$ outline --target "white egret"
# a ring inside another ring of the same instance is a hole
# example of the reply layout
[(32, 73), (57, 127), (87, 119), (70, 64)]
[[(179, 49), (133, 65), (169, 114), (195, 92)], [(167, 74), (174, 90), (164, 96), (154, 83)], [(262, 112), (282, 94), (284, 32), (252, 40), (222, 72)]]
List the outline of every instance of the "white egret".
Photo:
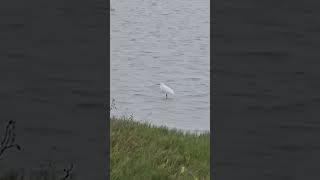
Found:
[(161, 91), (166, 93), (166, 100), (167, 98), (167, 94), (169, 93), (174, 95), (175, 94), (172, 88), (171, 88), (163, 83), (161, 83), (157, 85), (161, 85), (160, 86)]

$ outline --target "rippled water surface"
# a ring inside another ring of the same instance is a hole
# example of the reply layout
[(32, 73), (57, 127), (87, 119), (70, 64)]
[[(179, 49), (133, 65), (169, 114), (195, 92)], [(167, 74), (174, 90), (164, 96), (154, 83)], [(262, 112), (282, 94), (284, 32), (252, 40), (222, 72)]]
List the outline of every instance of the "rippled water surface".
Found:
[[(161, 1), (129, 0), (131, 1), (119, 0), (113, 0), (111, 6), (111, 99), (115, 99), (115, 104), (117, 108), (112, 110), (111, 115), (133, 115), (135, 119), (152, 122), (157, 125), (165, 125), (169, 127), (187, 130), (209, 130), (210, 122), (210, 75), (209, 32), (210, 28), (209, 21), (209, 0), (181, 0), (171, 1), (167, 0)], [(169, 95), (168, 100), (165, 100), (165, 94), (162, 94), (158, 85), (161, 81), (174, 89), (176, 96)]]

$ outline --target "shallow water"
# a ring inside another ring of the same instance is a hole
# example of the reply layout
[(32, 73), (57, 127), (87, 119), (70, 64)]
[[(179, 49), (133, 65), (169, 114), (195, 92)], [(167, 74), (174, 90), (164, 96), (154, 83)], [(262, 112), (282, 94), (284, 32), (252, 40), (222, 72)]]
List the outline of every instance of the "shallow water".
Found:
[[(188, 130), (206, 131), (210, 129), (210, 77), (210, 51), (209, 37), (210, 33), (209, 0), (148, 1), (140, 0), (132, 0), (128, 1), (120, 0), (113, 0), (111, 4), (111, 83), (111, 100), (115, 98), (115, 106), (118, 108), (111, 111), (111, 115), (132, 115), (136, 120), (147, 121), (157, 125), (164, 125), (173, 128)], [(167, 84), (176, 92), (175, 96), (169, 95), (168, 100), (165, 100), (165, 94), (162, 94), (158, 85), (155, 85), (161, 82)]]

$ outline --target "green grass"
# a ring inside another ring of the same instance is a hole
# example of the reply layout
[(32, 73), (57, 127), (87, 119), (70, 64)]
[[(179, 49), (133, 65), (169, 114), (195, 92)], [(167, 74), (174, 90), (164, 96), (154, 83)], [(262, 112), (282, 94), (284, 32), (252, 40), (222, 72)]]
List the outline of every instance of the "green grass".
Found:
[[(111, 180), (208, 180), (210, 176), (210, 134), (208, 133), (199, 135), (181, 132), (176, 130), (170, 130), (164, 127), (155, 127), (145, 123), (141, 123), (134, 121), (130, 118), (112, 118), (110, 123), (111, 127), (110, 138), (111, 152), (110, 156), (111, 160)], [(51, 169), (44, 169), (44, 172), (39, 172), (35, 176), (28, 178), (22, 178), (23, 174), (13, 171), (1, 175), (0, 180), (48, 180), (61, 179), (60, 174), (50, 173)]]
[(111, 147), (111, 152), (110, 156), (111, 160), (111, 180), (171, 180), (206, 180), (210, 179), (210, 134), (208, 133), (199, 135), (187, 133), (188, 134), (175, 130), (170, 130), (164, 127), (155, 127), (145, 123), (140, 123), (132, 120), (132, 118), (126, 118), (112, 118), (110, 123), (111, 135), (110, 139)]

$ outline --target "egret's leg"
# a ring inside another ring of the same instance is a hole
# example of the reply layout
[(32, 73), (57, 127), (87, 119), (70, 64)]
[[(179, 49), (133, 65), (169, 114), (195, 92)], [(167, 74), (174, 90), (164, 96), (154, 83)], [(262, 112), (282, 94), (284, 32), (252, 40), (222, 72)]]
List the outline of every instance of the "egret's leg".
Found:
[(167, 92), (166, 94), (166, 100), (167, 98)]

